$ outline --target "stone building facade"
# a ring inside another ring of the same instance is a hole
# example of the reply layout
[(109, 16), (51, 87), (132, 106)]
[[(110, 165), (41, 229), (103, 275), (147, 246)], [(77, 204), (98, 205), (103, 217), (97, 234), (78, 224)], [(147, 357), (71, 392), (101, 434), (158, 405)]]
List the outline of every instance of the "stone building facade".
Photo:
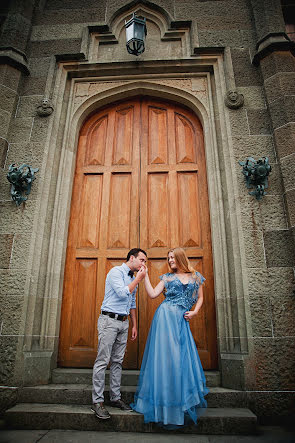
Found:
[[(0, 331), (1, 394), (6, 406), (14, 402), (18, 386), (48, 383), (57, 361), (67, 240), (79, 132), (86, 118), (104, 106), (141, 96), (172, 102), (191, 110), (200, 119), (204, 134), (213, 255), (218, 361), (223, 387), (246, 391), (252, 408), (259, 417), (269, 418), (285, 416), (294, 410), (295, 366), (294, 234), (295, 214), (295, 71), (294, 44), (286, 33), (283, 4), (278, 0), (155, 0), (151, 1), (103, 0), (75, 0), (12, 0), (1, 7), (0, 80), (0, 188), (0, 304), (1, 308)], [(267, 194), (260, 201), (248, 193), (239, 163), (249, 157), (267, 157), (272, 167)], [(10, 186), (6, 178), (9, 164), (30, 164), (39, 170), (25, 205), (17, 207), (10, 197)], [(133, 12), (147, 18), (146, 52), (137, 57), (127, 54), (124, 25)], [(226, 94), (230, 91), (237, 93), (234, 98), (244, 98), (236, 106)]]

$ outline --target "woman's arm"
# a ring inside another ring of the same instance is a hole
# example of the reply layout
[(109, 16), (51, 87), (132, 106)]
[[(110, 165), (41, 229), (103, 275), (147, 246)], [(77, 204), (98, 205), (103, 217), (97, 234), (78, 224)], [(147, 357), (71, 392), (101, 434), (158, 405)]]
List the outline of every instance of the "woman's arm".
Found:
[(196, 316), (201, 307), (203, 303), (203, 291), (202, 287), (199, 287), (198, 294), (198, 299), (196, 304), (193, 310), (185, 312), (184, 317), (186, 321), (188, 321), (195, 316)]
[(153, 288), (150, 282), (149, 277), (147, 272), (144, 280), (145, 288), (147, 292), (149, 297), (152, 298), (152, 299), (157, 297), (163, 292), (164, 288), (164, 282), (162, 279), (155, 288)]

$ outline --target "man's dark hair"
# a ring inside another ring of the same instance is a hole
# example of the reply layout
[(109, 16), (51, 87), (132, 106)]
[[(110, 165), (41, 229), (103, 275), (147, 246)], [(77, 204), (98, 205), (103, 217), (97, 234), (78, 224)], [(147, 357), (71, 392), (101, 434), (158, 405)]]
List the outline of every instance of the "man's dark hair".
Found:
[(139, 253), (140, 252), (141, 252), (147, 256), (147, 254), (143, 249), (139, 248), (135, 248), (131, 249), (128, 253), (126, 261), (128, 262), (131, 256), (137, 257)]

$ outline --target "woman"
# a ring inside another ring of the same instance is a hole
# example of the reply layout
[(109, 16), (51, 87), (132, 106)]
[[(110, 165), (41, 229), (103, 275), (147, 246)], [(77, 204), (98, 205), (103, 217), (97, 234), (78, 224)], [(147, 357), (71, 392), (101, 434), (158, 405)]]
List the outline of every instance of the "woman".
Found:
[(144, 414), (144, 422), (154, 422), (165, 425), (183, 425), (190, 421), (190, 417), (196, 424), (199, 411), (207, 405), (204, 396), (209, 392), (206, 386), (206, 381), (197, 350), (188, 322), (196, 316), (203, 303), (203, 292), (201, 286), (205, 278), (191, 267), (184, 250), (176, 247), (168, 252), (168, 264), (171, 272), (160, 276), (160, 283), (153, 289), (148, 276), (145, 277), (145, 288), (150, 298), (156, 298), (163, 292), (166, 298), (157, 309), (152, 322), (144, 353), (135, 400), (131, 406), (134, 410)]

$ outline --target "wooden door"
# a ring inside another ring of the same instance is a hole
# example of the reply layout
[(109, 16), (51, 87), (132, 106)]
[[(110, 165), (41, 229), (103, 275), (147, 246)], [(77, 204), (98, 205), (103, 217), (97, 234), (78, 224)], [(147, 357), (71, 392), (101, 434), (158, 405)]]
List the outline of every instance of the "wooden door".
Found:
[[(171, 247), (181, 246), (186, 250), (191, 262), (206, 278), (204, 290), (204, 305), (195, 321), (190, 323), (204, 369), (215, 368), (217, 364), (215, 311), (209, 211), (203, 137), (202, 128), (198, 119), (191, 111), (167, 102), (139, 98), (112, 106), (93, 115), (84, 125), (80, 133), (69, 230), (61, 325), (59, 362), (61, 366), (91, 367), (96, 356), (97, 342), (96, 324), (104, 294), (105, 277), (110, 268), (124, 261), (128, 251), (133, 247), (141, 247), (147, 251), (150, 276), (154, 285), (159, 281), (158, 276), (168, 271), (166, 256)], [(148, 298), (141, 283), (137, 299), (139, 335), (137, 342), (128, 342), (124, 366), (131, 369), (140, 366), (148, 331), (155, 309), (163, 298), (152, 301)]]

